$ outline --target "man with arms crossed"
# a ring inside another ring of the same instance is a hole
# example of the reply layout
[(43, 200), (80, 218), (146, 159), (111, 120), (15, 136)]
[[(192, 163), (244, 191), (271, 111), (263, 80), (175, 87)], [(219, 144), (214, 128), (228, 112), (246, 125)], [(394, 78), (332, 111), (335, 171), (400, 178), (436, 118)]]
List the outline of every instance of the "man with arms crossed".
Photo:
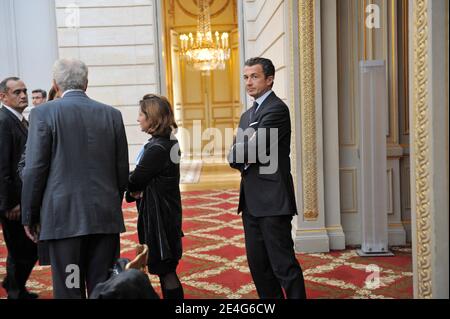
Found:
[(228, 157), (231, 167), (239, 170), (241, 174), (240, 196), (238, 213), (242, 212), (248, 263), (258, 294), (260, 298), (284, 298), (283, 288), (287, 298), (300, 299), (306, 298), (303, 274), (294, 252), (291, 230), (291, 223), (293, 215), (297, 214), (293, 182), (290, 170), (290, 147), (291, 131), (289, 110), (285, 103), (275, 95), (272, 89), (275, 73), (275, 68), (270, 60), (263, 58), (252, 58), (246, 61), (244, 69), (244, 79), (247, 92), (254, 100), (254, 105), (241, 116), (237, 137)]

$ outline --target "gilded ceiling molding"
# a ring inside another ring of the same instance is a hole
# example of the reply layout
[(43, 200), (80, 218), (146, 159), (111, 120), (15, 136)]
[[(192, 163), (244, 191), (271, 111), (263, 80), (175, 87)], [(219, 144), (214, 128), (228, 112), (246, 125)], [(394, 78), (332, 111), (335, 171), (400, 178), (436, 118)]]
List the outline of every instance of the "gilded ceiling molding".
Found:
[(304, 219), (313, 221), (318, 219), (318, 185), (317, 162), (316, 127), (316, 105), (315, 96), (316, 90), (315, 83), (316, 79), (315, 68), (315, 0), (299, 0), (299, 32), (300, 88), (300, 107), (301, 119), (302, 141), (302, 152), (301, 156), (302, 160), (303, 214)]
[(415, 185), (416, 201), (417, 262), (418, 282), (418, 298), (432, 298), (432, 269), (431, 262), (432, 258), (431, 243), (431, 233), (430, 184), (429, 177), (431, 176), (430, 165), (430, 120), (428, 90), (429, 79), (428, 52), (428, 47), (429, 43), (428, 38), (429, 31), (428, 22), (428, 0), (414, 0), (413, 20), (414, 47), (413, 60), (414, 69), (413, 74), (413, 111), (415, 167), (414, 169), (415, 179)]
[[(198, 8), (198, 0), (192, 0), (194, 3), (197, 9), (195, 12), (191, 12), (191, 11), (185, 8), (180, 0), (176, 0), (177, 3), (181, 10), (187, 15), (193, 18), (197, 19), (198, 15), (199, 15)], [(218, 10), (214, 12), (210, 12), (210, 17), (213, 18), (217, 17), (225, 11), (229, 4), (230, 0), (226, 0), (226, 3)], [(214, 2), (214, 0), (209, 0), (209, 6), (211, 7)]]

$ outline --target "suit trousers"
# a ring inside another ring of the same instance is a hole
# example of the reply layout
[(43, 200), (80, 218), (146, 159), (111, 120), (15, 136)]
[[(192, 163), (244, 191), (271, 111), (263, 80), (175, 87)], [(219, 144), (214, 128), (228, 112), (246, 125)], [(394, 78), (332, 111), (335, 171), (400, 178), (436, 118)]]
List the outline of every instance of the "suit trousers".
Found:
[(89, 296), (97, 284), (104, 282), (109, 279), (112, 267), (120, 254), (120, 239), (119, 234), (95, 234), (77, 237), (62, 239), (48, 241), (50, 260), (52, 270), (53, 290), (53, 295), (55, 299), (86, 299), (86, 289)]
[(25, 285), (37, 260), (37, 245), (27, 237), (23, 226), (20, 221), (12, 221), (5, 218), (1, 218), (4, 239), (7, 247), (8, 253), (6, 265), (6, 270), (7, 274), (3, 284), (8, 293), (8, 298), (12, 299), (16, 299), (20, 298), (26, 290)]
[(306, 295), (303, 275), (302, 270), (295, 256), (294, 247), (291, 232), (292, 227), (291, 223), (292, 219), (291, 215), (260, 217), (255, 217), (244, 211), (242, 218), (244, 227), (246, 248), (248, 262), (252, 277), (258, 294), (261, 299), (284, 299), (283, 288), (287, 298), (292, 299), (306, 299)]

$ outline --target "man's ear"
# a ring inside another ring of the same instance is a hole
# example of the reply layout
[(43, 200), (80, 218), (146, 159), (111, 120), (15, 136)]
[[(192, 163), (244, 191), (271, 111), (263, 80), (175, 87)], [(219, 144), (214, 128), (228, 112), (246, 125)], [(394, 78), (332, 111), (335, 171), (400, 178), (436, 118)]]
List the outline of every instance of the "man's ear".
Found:
[(84, 90), (85, 92), (87, 89), (88, 85), (88, 81), (87, 79), (86, 84)]

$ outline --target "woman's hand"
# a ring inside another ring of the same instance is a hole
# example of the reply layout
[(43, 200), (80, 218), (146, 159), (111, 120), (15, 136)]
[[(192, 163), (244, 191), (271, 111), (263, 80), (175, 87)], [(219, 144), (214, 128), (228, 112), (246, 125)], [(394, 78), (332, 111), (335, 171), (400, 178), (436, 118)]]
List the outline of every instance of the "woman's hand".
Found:
[(10, 220), (15, 221), (20, 221), (21, 214), (20, 205), (17, 205), (12, 209), (6, 212), (6, 216), (5, 217)]

